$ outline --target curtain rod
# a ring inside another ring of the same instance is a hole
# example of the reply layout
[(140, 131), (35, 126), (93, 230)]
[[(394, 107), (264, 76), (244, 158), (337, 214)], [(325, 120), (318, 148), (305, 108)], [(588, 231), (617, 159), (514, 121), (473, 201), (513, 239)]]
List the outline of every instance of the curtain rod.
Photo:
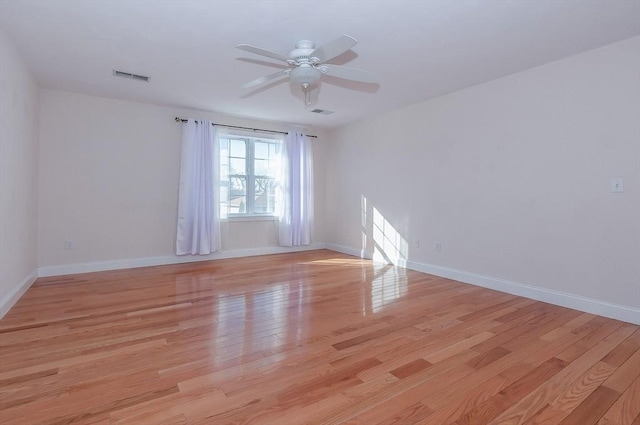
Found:
[[(255, 131), (259, 131), (266, 132), (281, 134), (288, 134), (288, 132), (279, 131), (262, 129), (257, 128), (253, 128), (238, 126), (219, 124), (212, 123), (212, 125), (219, 125), (224, 127), (240, 129)], [(188, 119), (176, 117), (175, 120), (177, 122), (181, 122), (183, 123), (188, 121)], [(313, 138), (317, 138), (317, 136), (316, 135), (312, 135), (306, 134), (307, 137)]]

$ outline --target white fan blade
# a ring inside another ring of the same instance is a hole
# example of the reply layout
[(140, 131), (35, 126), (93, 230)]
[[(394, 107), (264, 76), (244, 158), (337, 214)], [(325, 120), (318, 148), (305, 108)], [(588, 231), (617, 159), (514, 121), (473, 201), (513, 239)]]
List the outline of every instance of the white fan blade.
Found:
[(254, 80), (247, 83), (242, 86), (244, 88), (249, 88), (261, 85), (267, 82), (274, 80), (278, 78), (287, 76), (287, 70), (282, 70), (275, 73), (269, 74)]
[(319, 58), (319, 63), (323, 63), (344, 53), (350, 49), (359, 42), (355, 39), (347, 35), (343, 35), (335, 39), (326, 43), (313, 51), (309, 56)]
[(327, 69), (326, 75), (344, 79), (352, 80), (367, 83), (377, 83), (377, 76), (371, 72), (362, 70), (357, 68), (348, 67), (339, 65), (332, 65), (329, 64), (325, 65)]
[(286, 62), (291, 59), (289, 57), (279, 53), (263, 49), (249, 45), (245, 44), (242, 44), (235, 46), (239, 49), (270, 58)]

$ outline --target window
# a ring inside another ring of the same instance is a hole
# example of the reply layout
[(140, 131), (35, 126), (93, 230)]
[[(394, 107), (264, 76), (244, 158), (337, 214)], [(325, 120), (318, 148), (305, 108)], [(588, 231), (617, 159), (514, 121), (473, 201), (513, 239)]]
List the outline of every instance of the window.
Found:
[(220, 138), (221, 178), (221, 188), (220, 192), (221, 200), (221, 217), (268, 215), (273, 215), (275, 211), (276, 190), (279, 171), (282, 142), (281, 138), (267, 136), (261, 137), (226, 134)]

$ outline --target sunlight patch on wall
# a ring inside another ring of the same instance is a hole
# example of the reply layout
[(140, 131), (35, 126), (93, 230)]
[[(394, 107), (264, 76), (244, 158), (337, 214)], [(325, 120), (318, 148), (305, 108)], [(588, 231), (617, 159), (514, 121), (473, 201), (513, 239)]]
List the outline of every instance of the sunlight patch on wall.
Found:
[(408, 252), (408, 243), (380, 212), (377, 208), (373, 207), (373, 237), (374, 245), (373, 260), (380, 261), (404, 267), (406, 267)]
[[(407, 241), (373, 204), (367, 197), (361, 194), (360, 200), (361, 206), (361, 257), (367, 257), (372, 253), (373, 265), (373, 277), (363, 296), (362, 315), (376, 313), (399, 298), (407, 294), (406, 264), (408, 259), (409, 247)], [(371, 268), (362, 267), (362, 281), (367, 282), (367, 273), (371, 273)]]

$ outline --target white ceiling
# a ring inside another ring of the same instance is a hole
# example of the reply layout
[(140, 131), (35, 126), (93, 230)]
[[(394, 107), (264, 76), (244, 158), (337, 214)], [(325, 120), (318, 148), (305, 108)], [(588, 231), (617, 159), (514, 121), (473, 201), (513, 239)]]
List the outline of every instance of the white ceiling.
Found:
[[(333, 128), (395, 108), (431, 98), (640, 34), (640, 0), (451, 0), (443, 1), (307, 0), (235, 0), (0, 0), (0, 24), (43, 87), (171, 106), (190, 108), (246, 117), (326, 128)], [(244, 43), (287, 54), (299, 39), (310, 39), (320, 45), (344, 33), (360, 40), (353, 49), (331, 62), (372, 71), (379, 76), (379, 86), (326, 78), (319, 88), (317, 102), (305, 110), (301, 92), (284, 81), (251, 91), (243, 89), (241, 84), (274, 71), (275, 61), (235, 49), (236, 44)], [(113, 69), (151, 76), (149, 84), (114, 77)], [(332, 115), (311, 114), (313, 107), (335, 111)]]

